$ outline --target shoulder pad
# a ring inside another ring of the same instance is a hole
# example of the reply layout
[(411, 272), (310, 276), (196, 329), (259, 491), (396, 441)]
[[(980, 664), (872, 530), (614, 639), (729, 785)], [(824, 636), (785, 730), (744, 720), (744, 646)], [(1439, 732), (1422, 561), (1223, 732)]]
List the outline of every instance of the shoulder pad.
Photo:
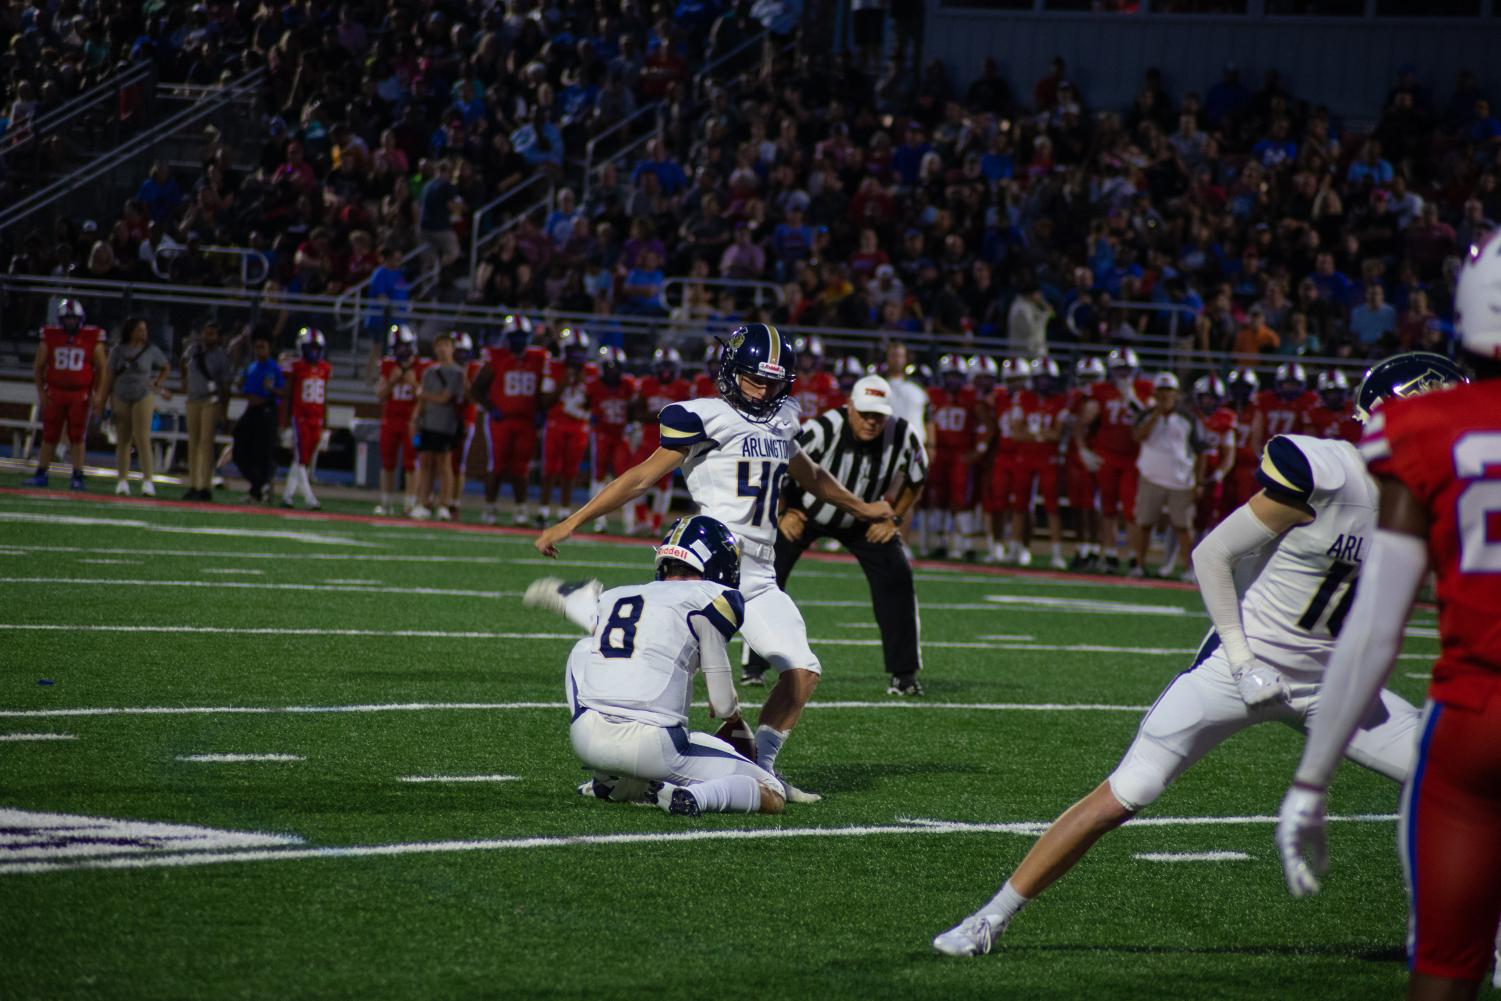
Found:
[(685, 450), (712, 440), (705, 425), (703, 417), (691, 403), (696, 401), (670, 403), (662, 409), (658, 416), (660, 435), (660, 442), (663, 447), (675, 450)]
[(1266, 446), (1256, 477), (1260, 485), (1306, 501), (1317, 491), (1333, 491), (1343, 486), (1346, 478), (1345, 469), (1333, 451), (1339, 443), (1302, 435), (1290, 436), (1284, 435), (1272, 439)]
[(740, 591), (733, 589), (725, 589), (700, 611), (703, 616), (716, 627), (727, 640), (739, 630), (743, 622), (745, 601)]

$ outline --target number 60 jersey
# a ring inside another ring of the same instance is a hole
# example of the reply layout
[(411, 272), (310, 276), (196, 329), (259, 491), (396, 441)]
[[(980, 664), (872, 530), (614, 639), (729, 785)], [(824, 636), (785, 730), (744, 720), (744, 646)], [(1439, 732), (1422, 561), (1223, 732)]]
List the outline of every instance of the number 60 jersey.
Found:
[(1242, 596), (1242, 622), (1248, 644), (1258, 659), (1284, 672), (1305, 675), (1322, 673), (1332, 655), (1338, 633), (1353, 602), (1357, 578), (1375, 529), (1378, 490), (1354, 446), (1344, 441), (1299, 435), (1273, 437), (1265, 449), (1255, 478), (1278, 499), (1288, 500), (1312, 513), (1314, 520), (1286, 532)]
[(723, 398), (714, 397), (669, 404), (659, 412), (660, 446), (685, 453), (683, 471), (690, 494), (700, 513), (723, 522), (739, 539), (770, 547), (775, 544), (778, 494), (789, 461), (800, 450), (795, 440), (800, 430), (797, 406), (785, 403), (768, 423), (751, 423)]
[(583, 708), (666, 728), (687, 723), (694, 675), (700, 666), (700, 648), (694, 625), (701, 620), (728, 640), (739, 628), (744, 616), (744, 600), (738, 591), (715, 582), (699, 580), (671, 580), (613, 588), (599, 595), (591, 635), (577, 642), (568, 661), (567, 684), (569, 702), (575, 718)]

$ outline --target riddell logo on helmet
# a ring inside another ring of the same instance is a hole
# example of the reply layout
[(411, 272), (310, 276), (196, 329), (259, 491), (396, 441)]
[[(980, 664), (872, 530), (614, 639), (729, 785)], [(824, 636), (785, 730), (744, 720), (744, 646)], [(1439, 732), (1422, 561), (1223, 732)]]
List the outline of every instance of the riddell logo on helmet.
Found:
[(786, 373), (786, 369), (781, 365), (768, 362), (762, 362), (758, 364), (758, 372), (763, 375), (769, 377), (779, 379), (785, 378)]
[(688, 563), (691, 565), (699, 558), (687, 549), (671, 545), (664, 545), (657, 548), (657, 557), (662, 558), (673, 559)]

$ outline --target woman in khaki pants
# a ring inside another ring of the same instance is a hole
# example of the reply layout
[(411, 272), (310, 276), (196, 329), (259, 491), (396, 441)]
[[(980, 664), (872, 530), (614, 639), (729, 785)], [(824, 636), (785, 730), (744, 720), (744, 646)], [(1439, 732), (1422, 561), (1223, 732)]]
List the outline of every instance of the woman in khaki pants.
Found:
[(222, 345), (219, 325), (210, 319), (201, 326), (199, 335), (185, 350), (180, 364), (187, 401), (189, 472), (189, 489), (184, 496), (185, 500), (212, 501), (212, 480), (215, 462), (215, 431), (225, 412), (224, 402), (233, 380), (230, 356)]
[(169, 400), (172, 393), (163, 385), (170, 366), (165, 354), (151, 342), (146, 321), (138, 316), (126, 320), (122, 328), (122, 340), (110, 351), (100, 396), (110, 399), (116, 425), (118, 481), (115, 494), (128, 496), (130, 492), (128, 477), (131, 446), (135, 446), (142, 475), (142, 495), (155, 496), (151, 427), (156, 395)]

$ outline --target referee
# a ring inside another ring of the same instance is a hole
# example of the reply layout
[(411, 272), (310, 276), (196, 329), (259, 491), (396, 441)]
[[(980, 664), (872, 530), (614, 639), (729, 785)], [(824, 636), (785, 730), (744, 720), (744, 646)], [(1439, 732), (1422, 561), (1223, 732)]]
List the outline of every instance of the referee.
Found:
[[(805, 421), (797, 441), (812, 461), (826, 468), (844, 486), (862, 500), (890, 497), (896, 521), (865, 523), (789, 484), (775, 548), (775, 569), (779, 587), (783, 587), (803, 551), (822, 538), (834, 538), (857, 558), (868, 579), (877, 623), (881, 630), (886, 672), (891, 676), (888, 694), (913, 697), (924, 694), (916, 676), (921, 667), (917, 606), (912, 573), (897, 525), (920, 497), (927, 473), (927, 458), (919, 429), (913, 429), (905, 419), (892, 417), (892, 389), (886, 379), (871, 374), (856, 382), (846, 405)], [(760, 684), (768, 662), (752, 653), (741, 683)]]

